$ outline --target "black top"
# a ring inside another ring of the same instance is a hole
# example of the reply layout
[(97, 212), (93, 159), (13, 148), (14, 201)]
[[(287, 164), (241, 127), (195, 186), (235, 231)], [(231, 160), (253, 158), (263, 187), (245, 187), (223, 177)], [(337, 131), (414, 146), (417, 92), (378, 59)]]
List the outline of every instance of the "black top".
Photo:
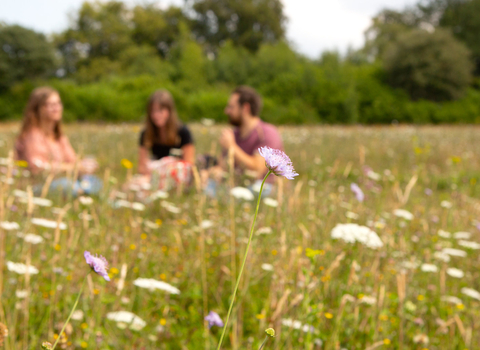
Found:
[[(175, 148), (179, 149), (188, 144), (192, 144), (193, 140), (192, 136), (188, 128), (184, 125), (179, 127), (178, 132), (177, 144), (173, 145), (166, 145), (158, 143), (153, 144), (150, 150), (154, 159), (158, 160), (169, 155), (171, 150)], [(143, 130), (141, 134), (139, 142), (140, 146), (144, 146), (145, 130)]]

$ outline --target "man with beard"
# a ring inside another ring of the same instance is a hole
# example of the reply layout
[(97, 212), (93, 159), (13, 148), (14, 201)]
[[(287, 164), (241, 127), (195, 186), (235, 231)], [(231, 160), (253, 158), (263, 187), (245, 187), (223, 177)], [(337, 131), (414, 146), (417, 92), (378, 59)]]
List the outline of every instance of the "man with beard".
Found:
[(230, 124), (234, 126), (234, 130), (230, 129), (226, 129), (223, 131), (219, 141), (226, 154), (230, 148), (232, 148), (236, 167), (249, 170), (258, 174), (258, 178), (263, 178), (267, 170), (265, 166), (264, 158), (258, 152), (258, 148), (266, 146), (276, 149), (284, 150), (280, 135), (274, 126), (261, 120), (259, 116), (262, 105), (261, 97), (253, 88), (246, 86), (239, 86), (232, 93), (225, 109), (225, 113), (228, 117)]

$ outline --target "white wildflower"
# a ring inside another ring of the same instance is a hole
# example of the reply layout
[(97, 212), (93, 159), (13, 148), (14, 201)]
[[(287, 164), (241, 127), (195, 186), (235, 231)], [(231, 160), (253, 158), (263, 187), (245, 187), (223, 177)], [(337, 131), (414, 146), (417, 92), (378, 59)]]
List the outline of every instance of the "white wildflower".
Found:
[(369, 228), (365, 226), (361, 226), (357, 224), (337, 224), (331, 232), (331, 237), (334, 239), (341, 239), (348, 243), (352, 243), (357, 242), (361, 243), (372, 249), (383, 247), (383, 243), (376, 233)]
[(131, 208), (134, 210), (139, 211), (144, 211), (145, 209), (145, 205), (141, 203), (137, 202), (135, 202), (131, 204)]
[(278, 201), (274, 199), (267, 197), (265, 199), (264, 197), (263, 203), (268, 206), (273, 207), (278, 207)]
[(368, 170), (367, 177), (375, 181), (377, 181), (381, 179), (381, 175), (377, 173), (372, 170), (370, 170), (369, 172)]
[(169, 196), (168, 192), (163, 191), (159, 190), (157, 191), (156, 191), (150, 196), (150, 200), (153, 200), (151, 201), (158, 199), (165, 199), (169, 197)]
[(457, 239), (467, 240), (471, 238), (471, 233), (467, 232), (463, 232), (462, 231), (454, 233), (454, 238)]
[(480, 244), (476, 242), (471, 241), (459, 240), (458, 243), (459, 245), (469, 249), (475, 250), (479, 250), (480, 248)]
[(40, 243), (44, 241), (43, 237), (41, 236), (30, 233), (28, 233), (22, 238), (26, 241), (24, 242), (30, 243), (35, 245)]
[(39, 270), (33, 266), (28, 266), (22, 263), (17, 263), (9, 261), (7, 261), (7, 269), (18, 274), (26, 274), (27, 272), (30, 274), (38, 274)]
[(177, 214), (181, 212), (181, 209), (177, 207), (172, 203), (165, 201), (163, 201), (159, 204), (168, 211), (172, 213)]
[(83, 319), (84, 317), (84, 312), (81, 310), (75, 310), (72, 315), (71, 317), (73, 320), (77, 320), (78, 321)]
[(458, 278), (462, 278), (464, 277), (464, 273), (463, 271), (456, 268), (448, 268), (446, 271), (447, 274), (452, 277)]
[(353, 212), (349, 211), (348, 210), (345, 214), (346, 217), (353, 220), (357, 220), (359, 217), (359, 215)]
[(440, 205), (442, 207), (448, 209), (452, 207), (454, 205), (450, 202), (445, 200), (441, 202)]
[(409, 221), (413, 219), (414, 217), (414, 215), (410, 212), (406, 210), (402, 209), (397, 209), (393, 211), (393, 214), (398, 217), (402, 218)]
[(469, 288), (462, 288), (461, 291), (463, 294), (475, 299), (480, 300), (480, 292), (476, 291), (476, 290)]
[(415, 261), (403, 261), (401, 264), (402, 267), (406, 269), (410, 269), (413, 270), (419, 267), (419, 262)]
[(423, 334), (418, 334), (414, 336), (413, 341), (414, 343), (419, 344), (427, 345), (429, 342), (429, 337), (425, 334), (421, 333)]
[(437, 266), (432, 264), (427, 264), (425, 263), (421, 265), (421, 271), (426, 272), (438, 272), (438, 268)]
[(215, 120), (214, 119), (206, 118), (202, 118), (201, 121), (201, 123), (205, 126), (209, 127), (214, 125), (215, 124)]
[(282, 325), (288, 327), (299, 330), (301, 329), (304, 332), (312, 332), (313, 330), (313, 326), (307, 324), (303, 325), (302, 324), (301, 322), (297, 320), (287, 319), (282, 319), (281, 321)]
[(106, 315), (107, 319), (117, 322), (117, 325), (120, 324), (119, 327), (122, 328), (122, 324), (125, 324), (130, 326), (129, 328), (133, 330), (140, 330), (146, 326), (146, 322), (139, 317), (132, 313), (127, 311), (120, 311), (116, 312), (111, 312)]
[(32, 218), (31, 220), (32, 224), (48, 228), (55, 228), (59, 227), (61, 231), (62, 230), (64, 230), (68, 227), (67, 226), (65, 223), (61, 222), (60, 221), (59, 226), (56, 221), (44, 219), (42, 218)]
[(145, 288), (150, 290), (152, 291), (156, 289), (162, 290), (167, 292), (171, 294), (180, 294), (180, 290), (165, 282), (152, 279), (142, 278), (138, 278), (132, 283), (135, 285), (141, 288)]
[(437, 233), (440, 237), (448, 239), (451, 238), (451, 233), (440, 229)]
[(462, 257), (466, 257), (467, 255), (467, 253), (465, 251), (457, 249), (451, 248), (443, 248), (442, 252), (451, 256)]
[(257, 235), (268, 235), (272, 233), (272, 231), (271, 227), (263, 227), (259, 228), (256, 232)]
[(365, 295), (360, 298), (360, 302), (363, 304), (371, 305), (375, 305), (377, 301), (376, 297), (370, 296)]
[(230, 190), (230, 194), (234, 197), (238, 199), (242, 199), (247, 201), (251, 201), (254, 199), (254, 195), (253, 194), (249, 189), (242, 187), (235, 187)]
[(273, 265), (265, 263), (261, 265), (261, 268), (266, 271), (274, 271), (274, 269)]
[(19, 223), (13, 222), (3, 221), (5, 222), (0, 222), (0, 227), (3, 229), (7, 231), (16, 230), (20, 229)]
[(441, 252), (435, 252), (433, 256), (435, 259), (448, 263), (450, 260), (450, 255), (449, 255), (445, 253), (440, 251)]
[(462, 300), (457, 297), (453, 296), (442, 296), (441, 299), (443, 301), (451, 303), (456, 305), (463, 304)]
[(160, 227), (159, 225), (154, 222), (147, 220), (144, 221), (145, 226), (151, 229), (156, 229)]
[(93, 198), (86, 196), (80, 196), (79, 198), (79, 202), (83, 205), (88, 206), (92, 204), (93, 204)]
[(16, 297), (19, 299), (23, 299), (27, 297), (29, 293), (28, 292), (27, 290), (17, 290), (15, 293)]

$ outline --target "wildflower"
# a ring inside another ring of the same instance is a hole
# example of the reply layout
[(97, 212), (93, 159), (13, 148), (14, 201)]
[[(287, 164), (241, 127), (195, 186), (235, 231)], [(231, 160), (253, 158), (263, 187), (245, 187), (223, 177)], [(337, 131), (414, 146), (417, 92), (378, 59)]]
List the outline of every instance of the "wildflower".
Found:
[(421, 267), (421, 271), (426, 272), (438, 272), (438, 267), (436, 265), (430, 264), (422, 264)]
[(360, 242), (368, 247), (373, 249), (382, 247), (383, 243), (376, 233), (367, 227), (354, 224), (337, 224), (333, 229), (330, 236), (334, 239), (341, 239), (348, 243)]
[(71, 318), (74, 320), (82, 320), (84, 318), (84, 314), (82, 310), (77, 310), (73, 312)]
[(408, 211), (403, 209), (397, 209), (395, 210), (394, 210), (393, 214), (398, 217), (402, 218), (409, 221), (413, 219), (414, 217), (414, 215)]
[(133, 167), (133, 163), (127, 159), (122, 159), (121, 161), (121, 165), (127, 169), (132, 169)]
[(16, 297), (19, 299), (23, 299), (27, 297), (29, 293), (28, 292), (27, 290), (17, 290), (15, 293)]
[(440, 260), (447, 263), (450, 261), (450, 255), (449, 255), (444, 252), (435, 252), (433, 256), (435, 258), (438, 260)]
[(452, 277), (459, 278), (463, 278), (464, 276), (464, 272), (461, 270), (454, 268), (448, 268), (446, 271), (447, 274)]
[(53, 348), (51, 343), (47, 342), (43, 342), (41, 346), (42, 349), (45, 350), (52, 350)]
[(138, 331), (146, 326), (146, 322), (139, 317), (132, 313), (127, 311), (120, 311), (116, 312), (111, 312), (106, 315), (107, 319), (117, 322), (117, 326), (120, 328), (125, 328), (128, 324), (130, 329)]
[(201, 121), (201, 123), (205, 126), (213, 126), (215, 124), (215, 120), (213, 119), (206, 118), (202, 118)]
[(475, 250), (479, 250), (480, 248), (480, 244), (476, 242), (471, 241), (459, 240), (458, 243), (459, 245), (469, 249)]
[(8, 330), (6, 326), (2, 323), (0, 323), (0, 346), (2, 346), (5, 338), (8, 336)]
[(451, 303), (456, 305), (463, 304), (462, 300), (457, 297), (453, 296), (442, 296), (441, 299), (443, 301)]
[(274, 267), (270, 264), (267, 264), (265, 263), (261, 265), (261, 268), (266, 271), (274, 271)]
[(173, 286), (165, 282), (152, 279), (142, 278), (138, 278), (132, 283), (140, 288), (144, 288), (148, 289), (152, 291), (156, 289), (162, 290), (167, 292), (171, 294), (180, 294), (180, 290)]
[(458, 249), (450, 248), (444, 248), (442, 251), (442, 252), (451, 256), (462, 257), (466, 257), (467, 255), (468, 254), (464, 251)]
[(269, 227), (261, 227), (263, 228), (259, 228), (256, 233), (258, 235), (268, 235), (272, 233), (272, 229)]
[(441, 202), (440, 205), (442, 207), (447, 209), (451, 208), (453, 204), (450, 202), (445, 200)]
[(5, 222), (0, 222), (0, 227), (5, 230), (7, 231), (16, 230), (20, 229), (20, 227), (18, 223), (14, 222), (10, 222), (4, 221)]
[(451, 233), (440, 229), (437, 233), (440, 237), (448, 239), (451, 238)]
[(34, 245), (38, 244), (44, 241), (43, 237), (30, 233), (28, 233), (22, 238), (26, 241), (24, 242), (30, 243)]
[(262, 147), (258, 149), (261, 156), (265, 158), (266, 166), (271, 172), (277, 176), (282, 176), (292, 181), (294, 177), (299, 175), (295, 171), (293, 167), (292, 163), (290, 159), (283, 151), (275, 149), (268, 147)]
[(250, 201), (254, 199), (254, 195), (253, 194), (249, 189), (242, 187), (235, 187), (230, 190), (230, 194), (234, 197), (238, 199), (244, 199), (242, 200)]
[(59, 227), (61, 231), (62, 230), (64, 230), (68, 227), (67, 226), (65, 223), (61, 222), (58, 225), (56, 221), (44, 219), (42, 218), (32, 218), (31, 220), (32, 224), (43, 227), (50, 228), (55, 228)]
[(427, 345), (429, 342), (429, 337), (425, 334), (416, 334), (418, 335), (414, 336), (413, 341), (414, 343), (419, 344)]
[(273, 337), (275, 337), (275, 330), (273, 328), (269, 328), (265, 330), (265, 332), (268, 336)]
[(360, 299), (359, 297), (361, 303), (364, 304), (371, 305), (375, 305), (377, 301), (376, 297), (363, 295)]
[(172, 213), (177, 214), (181, 212), (181, 209), (174, 206), (174, 204), (167, 201), (163, 201), (159, 204), (168, 211)]
[(203, 220), (200, 225), (202, 229), (206, 229), (210, 228), (214, 226), (214, 223), (210, 220)]
[(265, 205), (272, 207), (277, 207), (278, 205), (278, 201), (274, 199), (268, 197), (263, 200), (263, 201)]
[(16, 263), (9, 261), (7, 261), (7, 269), (18, 274), (26, 274), (28, 271), (28, 274), (38, 274), (39, 270), (33, 266), (28, 266), (24, 264), (20, 263)]
[(85, 251), (84, 254), (85, 260), (86, 258), (86, 263), (98, 274), (103, 277), (106, 281), (110, 281), (110, 277), (108, 275), (107, 271), (108, 267), (108, 263), (106, 259), (102, 256), (98, 257), (99, 256), (92, 256), (89, 251)]
[(467, 239), (467, 240), (471, 238), (471, 233), (467, 232), (457, 232), (455, 233), (454, 234), (454, 238), (457, 239), (463, 239), (463, 240)]
[(352, 192), (354, 193), (356, 198), (359, 202), (363, 202), (364, 200), (364, 194), (360, 187), (355, 183), (352, 183), (350, 187)]
[(359, 215), (351, 211), (347, 211), (345, 214), (346, 217), (353, 220), (357, 220), (359, 217)]
[(427, 196), (431, 196), (433, 193), (433, 192), (430, 188), (426, 188), (424, 191), (424, 192)]
[(216, 312), (212, 311), (210, 311), (208, 315), (205, 318), (205, 319), (208, 323), (210, 329), (212, 326), (223, 327), (224, 325), (224, 323), (220, 317)]
[(300, 329), (304, 332), (313, 332), (313, 326), (307, 324), (303, 325), (302, 324), (300, 321), (289, 319), (282, 319), (281, 322), (283, 326), (289, 327), (295, 329)]
[(85, 196), (80, 196), (79, 198), (79, 202), (83, 205), (88, 206), (92, 204), (93, 204), (93, 199), (91, 197)]
[(469, 288), (462, 288), (461, 291), (463, 294), (475, 299), (480, 300), (480, 292), (476, 291), (476, 290)]

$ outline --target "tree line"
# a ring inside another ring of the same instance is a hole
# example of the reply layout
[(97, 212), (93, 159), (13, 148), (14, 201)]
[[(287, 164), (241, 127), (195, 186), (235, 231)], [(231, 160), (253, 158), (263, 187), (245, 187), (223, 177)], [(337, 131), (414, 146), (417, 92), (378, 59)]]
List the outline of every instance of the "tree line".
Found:
[(402, 11), (383, 10), (375, 16), (365, 35), (366, 40), (363, 48), (341, 55), (336, 52), (324, 52), (316, 59), (310, 59), (296, 52), (285, 38), (286, 19), (281, 0), (190, 0), (182, 7), (173, 6), (163, 9), (153, 4), (130, 6), (118, 1), (100, 2), (85, 2), (74, 16), (68, 28), (49, 37), (18, 25), (0, 24), (0, 119), (14, 119), (20, 116), (27, 96), (33, 87), (47, 83), (60, 90), (66, 106), (65, 119), (73, 120), (141, 121), (146, 98), (155, 88), (168, 88), (175, 97), (182, 120), (189, 121), (204, 118), (224, 120), (222, 112), (230, 90), (237, 84), (248, 84), (258, 89), (265, 98), (263, 115), (266, 120), (276, 123), (389, 123), (393, 121), (413, 123), (480, 122), (480, 0), (424, 0)]

